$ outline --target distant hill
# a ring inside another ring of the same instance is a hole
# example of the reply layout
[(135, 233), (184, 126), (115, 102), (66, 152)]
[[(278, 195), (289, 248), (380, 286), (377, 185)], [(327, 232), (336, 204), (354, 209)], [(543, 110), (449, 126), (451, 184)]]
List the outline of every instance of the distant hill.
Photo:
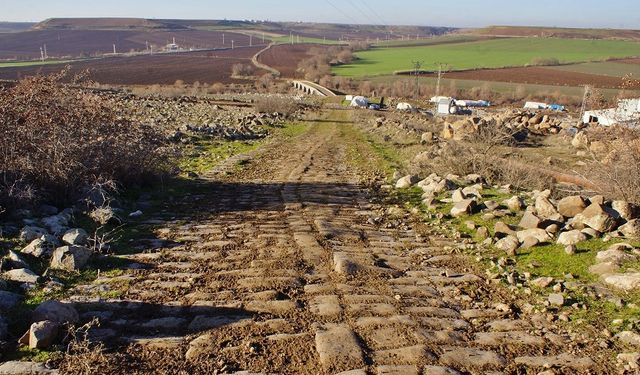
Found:
[(52, 18), (41, 22), (32, 27), (33, 30), (150, 30), (157, 29), (166, 30), (187, 29), (188, 27), (163, 21), (138, 18)]
[(8, 33), (19, 32), (28, 30), (35, 25), (35, 23), (21, 22), (0, 22), (0, 33)]
[(500, 36), (523, 37), (549, 37), (566, 38), (589, 39), (615, 39), (640, 40), (640, 30), (612, 29), (592, 29), (570, 28), (536, 27), (508, 26), (489, 26), (489, 27), (467, 30), (462, 30), (460, 32), (481, 35)]

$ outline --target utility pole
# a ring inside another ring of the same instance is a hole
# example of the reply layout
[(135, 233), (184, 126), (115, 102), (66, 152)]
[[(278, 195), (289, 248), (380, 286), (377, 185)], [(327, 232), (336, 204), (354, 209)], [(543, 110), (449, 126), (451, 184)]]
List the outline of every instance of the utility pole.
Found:
[(232, 50), (234, 49), (234, 40), (231, 40)]
[(436, 88), (436, 96), (439, 96), (440, 94), (440, 90), (442, 75), (442, 71), (443, 65), (442, 63), (438, 63), (438, 76)]
[(44, 58), (47, 59), (48, 59), (47, 47), (45, 43), (44, 45)]
[(225, 44), (225, 35), (223, 32), (222, 37), (222, 43), (224, 47)]
[(262, 44), (266, 43), (265, 42), (265, 34), (263, 31), (262, 36)]
[(116, 44), (113, 44), (113, 54), (115, 55), (117, 53), (116, 48)]
[(423, 62), (419, 61), (412, 61), (413, 67), (414, 67), (415, 83), (416, 87), (415, 90), (415, 98), (418, 99), (420, 94), (419, 85), (419, 78), (420, 70), (422, 66)]
[(290, 33), (290, 40), (292, 46), (294, 43), (293, 34), (291, 30)]
[(44, 62), (44, 56), (43, 47), (40, 47), (40, 49), (41, 61)]
[(249, 43), (250, 41), (250, 44), (249, 44), (251, 48), (252, 44), (252, 34), (249, 35), (250, 39)]

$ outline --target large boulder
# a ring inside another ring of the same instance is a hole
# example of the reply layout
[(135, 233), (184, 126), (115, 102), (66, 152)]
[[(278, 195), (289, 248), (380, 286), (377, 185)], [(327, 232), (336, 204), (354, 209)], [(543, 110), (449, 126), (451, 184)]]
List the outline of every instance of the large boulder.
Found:
[(509, 255), (515, 255), (516, 251), (520, 245), (520, 241), (514, 235), (509, 235), (501, 239), (496, 242), (495, 247), (500, 250), (503, 251)]
[(88, 234), (84, 229), (80, 228), (74, 228), (76, 229), (71, 229), (66, 232), (65, 233), (62, 238), (63, 242), (69, 245), (86, 245), (88, 238)]
[(564, 232), (559, 235), (557, 242), (559, 244), (567, 246), (574, 245), (587, 240), (587, 236), (579, 230), (571, 230), (573, 231)]
[(457, 203), (464, 201), (467, 197), (465, 193), (464, 193), (462, 189), (456, 189), (452, 194), (452, 202)]
[(499, 221), (494, 225), (494, 230), (495, 236), (501, 238), (510, 235), (515, 235), (516, 231), (509, 225), (503, 222)]
[(594, 203), (589, 206), (581, 213), (582, 219), (583, 224), (590, 227), (599, 232), (604, 233), (612, 231), (616, 226), (616, 221), (614, 217), (607, 211), (603, 205), (596, 203)]
[(547, 243), (552, 241), (552, 236), (543, 229), (529, 229), (525, 230), (519, 231), (515, 234), (520, 242), (524, 242), (528, 237), (533, 237), (537, 239), (541, 243)]
[(558, 203), (558, 212), (565, 217), (571, 218), (581, 213), (585, 210), (587, 206), (585, 201), (583, 197), (579, 196), (570, 196), (560, 200)]
[(5, 257), (6, 262), (10, 267), (11, 268), (16, 269), (25, 268), (29, 268), (29, 264), (28, 263), (25, 259), (15, 252), (13, 251), (9, 251), (9, 252), (6, 258)]
[(638, 218), (638, 207), (626, 201), (612, 201), (611, 206), (612, 210), (621, 218), (628, 221)]
[(607, 262), (619, 265), (621, 265), (627, 262), (636, 261), (637, 257), (624, 251), (624, 247), (620, 246), (614, 245), (607, 250), (598, 252), (596, 255), (596, 263), (603, 263)]
[(36, 239), (48, 234), (47, 230), (43, 228), (34, 226), (25, 226), (20, 232), (19, 236), (20, 240), (26, 242), (30, 242)]
[(504, 201), (503, 204), (512, 211), (515, 212), (521, 211), (525, 206), (523, 199), (517, 196), (513, 196), (513, 197)]
[(55, 341), (58, 336), (59, 328), (59, 324), (48, 320), (37, 322), (32, 324), (29, 331), (29, 347), (33, 349), (46, 349), (50, 347)]
[(542, 220), (530, 211), (525, 211), (525, 212), (519, 223), (519, 227), (529, 229), (533, 229), (538, 228), (542, 225)]
[(626, 237), (635, 239), (640, 238), (640, 220), (638, 219), (634, 219), (629, 221), (625, 224), (619, 227), (618, 230)]
[(56, 238), (52, 236), (47, 234), (33, 240), (24, 248), (20, 252), (31, 255), (35, 257), (46, 257), (50, 256), (53, 252), (58, 243)]
[(538, 196), (535, 202), (535, 208), (537, 215), (543, 218), (549, 219), (557, 216), (558, 213), (554, 205), (550, 202), (548, 198), (542, 196)]
[(58, 324), (75, 323), (79, 321), (79, 316), (76, 310), (71, 305), (62, 303), (57, 301), (49, 300), (51, 301), (46, 301), (39, 305), (34, 311), (32, 315), (32, 320), (36, 322), (41, 321), (48, 320)]
[(54, 234), (59, 235), (63, 234), (68, 228), (69, 223), (71, 219), (71, 215), (67, 212), (62, 213), (44, 218), (40, 221), (48, 228), (50, 232)]
[(71, 271), (81, 270), (88, 262), (93, 254), (91, 250), (85, 247), (77, 246), (64, 246), (56, 249), (52, 256), (50, 267), (53, 269), (59, 269)]
[(454, 217), (460, 217), (466, 215), (472, 214), (476, 211), (477, 207), (477, 202), (472, 199), (466, 199), (457, 203), (451, 210), (450, 214)]
[(23, 268), (21, 269), (16, 269), (8, 271), (4, 273), (4, 278), (11, 281), (22, 283), (35, 284), (39, 282), (40, 276), (28, 269)]
[(408, 188), (412, 186), (418, 182), (419, 180), (418, 176), (414, 175), (408, 175), (399, 179), (396, 183), (395, 187), (398, 189)]
[(9, 310), (16, 306), (23, 299), (22, 295), (6, 291), (0, 291), (0, 311), (5, 310)]
[(622, 274), (604, 275), (604, 282), (609, 285), (615, 288), (629, 292), (636, 290), (640, 287), (640, 273), (626, 273)]
[(589, 147), (590, 142), (587, 136), (584, 132), (578, 132), (574, 137), (571, 142), (572, 146), (576, 148), (577, 149), (583, 149), (587, 150)]

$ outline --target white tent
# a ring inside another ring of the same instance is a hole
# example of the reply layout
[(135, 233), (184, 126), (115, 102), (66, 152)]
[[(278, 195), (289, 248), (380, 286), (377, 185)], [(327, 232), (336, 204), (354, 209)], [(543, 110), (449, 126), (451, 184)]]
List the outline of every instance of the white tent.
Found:
[(352, 100), (350, 106), (353, 107), (367, 108), (369, 104), (369, 100), (366, 98), (362, 96), (355, 96)]
[(407, 111), (411, 111), (415, 108), (410, 104), (405, 102), (400, 102), (402, 103), (398, 103), (396, 109), (398, 110)]

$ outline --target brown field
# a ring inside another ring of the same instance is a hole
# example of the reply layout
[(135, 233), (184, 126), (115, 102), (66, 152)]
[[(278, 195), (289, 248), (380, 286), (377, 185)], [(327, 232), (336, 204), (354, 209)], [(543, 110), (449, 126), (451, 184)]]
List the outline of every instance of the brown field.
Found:
[(615, 62), (620, 63), (631, 64), (640, 65), (640, 58), (633, 58), (631, 59), (615, 60)]
[(315, 44), (296, 44), (292, 45), (288, 44), (274, 46), (260, 55), (259, 62), (270, 66), (280, 71), (282, 77), (301, 78), (302, 76), (297, 70), (300, 61), (310, 56), (309, 51), (312, 47), (319, 48), (326, 48), (326, 46)]
[[(106, 84), (137, 85), (166, 84), (173, 84), (176, 80), (181, 80), (188, 84), (196, 82), (207, 83), (239, 83), (247, 81), (230, 78), (232, 66), (238, 63), (251, 64), (251, 58), (262, 47), (246, 47), (233, 50), (210, 51), (187, 53), (129, 57), (113, 57), (70, 63), (71, 75), (88, 70), (90, 74), (89, 78), (99, 83)], [(48, 74), (60, 71), (63, 65), (47, 65), (43, 66), (15, 67), (0, 69), (0, 79), (14, 80), (22, 77), (40, 74)], [(258, 75), (266, 73), (257, 70)]]
[[(15, 60), (34, 59), (40, 57), (40, 47), (46, 44), (49, 57), (53, 58), (91, 56), (95, 56), (113, 52), (113, 46), (115, 42), (117, 52), (145, 51), (147, 42), (157, 50), (176, 38), (176, 43), (185, 48), (222, 48), (231, 46), (231, 40), (234, 40), (236, 47), (249, 46), (249, 36), (231, 32), (225, 32), (225, 45), (223, 45), (223, 32), (195, 30), (161, 31), (107, 30), (38, 30), (8, 34), (0, 34), (0, 59), (10, 59)], [(262, 41), (253, 39), (256, 44)]]
[(51, 18), (37, 24), (32, 28), (37, 30), (68, 29), (96, 30), (115, 29), (142, 29), (165, 28), (169, 27), (162, 22), (147, 19), (137, 18)]
[[(593, 39), (625, 39), (640, 40), (640, 30), (610, 29), (590, 29), (568, 28), (536, 27), (493, 26), (484, 28), (471, 30), (469, 31), (475, 34), (501, 36), (528, 37), (545, 37), (568, 38)], [(468, 29), (463, 32), (469, 32)]]
[[(615, 77), (583, 73), (562, 71), (541, 67), (524, 67), (522, 68), (486, 69), (469, 71), (453, 72), (446, 73), (445, 77), (449, 79), (455, 79), (472, 80), (532, 84), (566, 86), (576, 86), (591, 85), (600, 88), (607, 88), (616, 89), (621, 87), (622, 79)], [(640, 89), (640, 84), (639, 84), (629, 89)], [(432, 73), (427, 76), (433, 76)]]

